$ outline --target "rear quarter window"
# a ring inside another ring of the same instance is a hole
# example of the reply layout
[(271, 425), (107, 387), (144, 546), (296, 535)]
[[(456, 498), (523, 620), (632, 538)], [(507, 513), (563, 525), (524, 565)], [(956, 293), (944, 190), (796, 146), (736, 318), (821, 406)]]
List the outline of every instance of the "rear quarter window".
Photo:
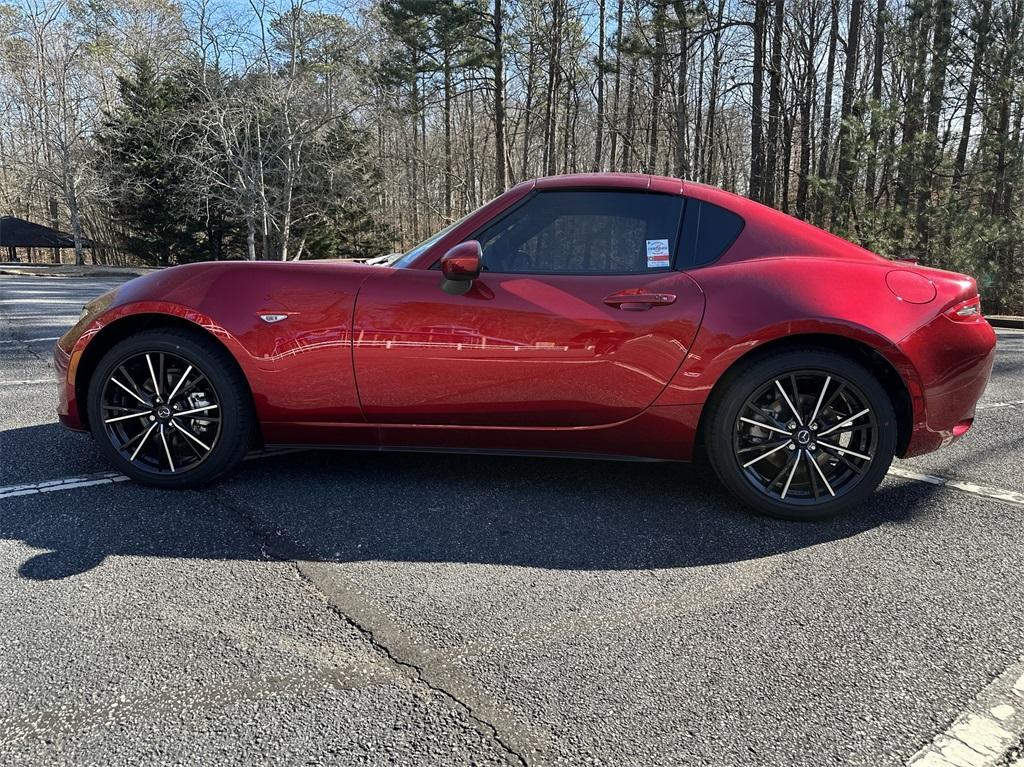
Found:
[(736, 240), (744, 226), (744, 220), (736, 214), (719, 206), (697, 199), (687, 198), (684, 213), (677, 260), (679, 268), (686, 268), (704, 266), (718, 260)]

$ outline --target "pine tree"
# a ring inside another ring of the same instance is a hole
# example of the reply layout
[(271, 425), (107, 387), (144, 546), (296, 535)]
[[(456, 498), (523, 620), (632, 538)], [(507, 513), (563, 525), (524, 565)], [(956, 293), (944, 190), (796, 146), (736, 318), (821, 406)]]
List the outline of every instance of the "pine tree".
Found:
[(134, 61), (130, 75), (119, 79), (121, 103), (107, 115), (98, 138), (102, 156), (102, 163), (112, 199), (113, 217), (123, 228), (123, 248), (148, 264), (165, 265), (209, 258), (209, 249), (201, 244), (205, 228), (202, 221), (188, 214), (184, 203), (189, 182), (182, 163), (177, 162), (170, 118), (183, 108), (188, 99), (187, 91), (175, 79), (159, 77), (152, 62), (145, 58)]

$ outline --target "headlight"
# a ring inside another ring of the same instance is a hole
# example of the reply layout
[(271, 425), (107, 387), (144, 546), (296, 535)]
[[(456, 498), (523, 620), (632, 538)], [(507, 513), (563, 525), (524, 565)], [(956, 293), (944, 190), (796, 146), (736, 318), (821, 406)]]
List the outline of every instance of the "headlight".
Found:
[(76, 322), (57, 343), (69, 352), (96, 316), (106, 311), (113, 303), (118, 290), (115, 288), (84, 305)]

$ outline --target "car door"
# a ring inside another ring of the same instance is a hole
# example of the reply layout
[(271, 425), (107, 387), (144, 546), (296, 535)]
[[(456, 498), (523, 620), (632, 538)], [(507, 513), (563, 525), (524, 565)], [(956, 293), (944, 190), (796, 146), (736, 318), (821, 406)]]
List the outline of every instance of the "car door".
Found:
[(360, 291), (355, 308), (353, 358), (360, 401), (366, 418), (375, 423), (517, 427), (576, 427), (615, 423), (638, 414), (655, 400), (682, 363), (703, 315), (703, 295), (695, 283), (672, 265), (681, 219), (681, 196), (630, 191), (538, 191), (470, 237), (481, 241), (483, 272), (463, 296), (443, 291), (438, 269), (382, 269), (368, 279)]

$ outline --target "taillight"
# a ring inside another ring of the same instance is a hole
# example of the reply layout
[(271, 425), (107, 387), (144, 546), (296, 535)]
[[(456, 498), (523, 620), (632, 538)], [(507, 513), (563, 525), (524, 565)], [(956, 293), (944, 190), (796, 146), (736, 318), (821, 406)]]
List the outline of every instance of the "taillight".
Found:
[(974, 297), (955, 305), (946, 311), (945, 315), (952, 320), (962, 322), (971, 321), (982, 317), (980, 296), (974, 296)]

